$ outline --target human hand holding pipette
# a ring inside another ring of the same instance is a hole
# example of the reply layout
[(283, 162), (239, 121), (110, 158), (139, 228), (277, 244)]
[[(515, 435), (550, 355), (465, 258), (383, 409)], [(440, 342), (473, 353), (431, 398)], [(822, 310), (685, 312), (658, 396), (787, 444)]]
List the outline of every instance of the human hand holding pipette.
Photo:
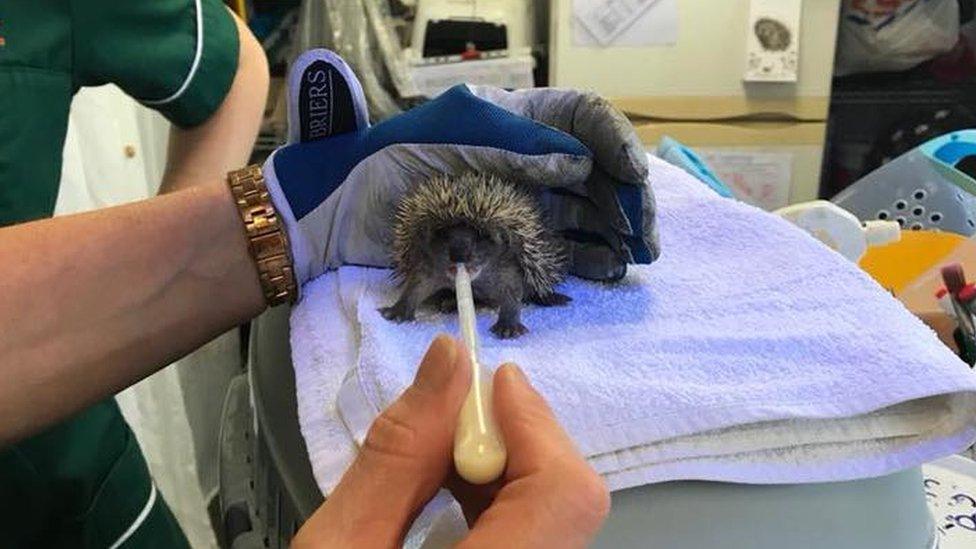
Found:
[(399, 547), (413, 519), (442, 486), (449, 486), (463, 506), (471, 531), (460, 546), (553, 547), (583, 547), (598, 531), (609, 509), (609, 495), (602, 480), (577, 451), (548, 406), (515, 365), (501, 366), (493, 377), (494, 414), (507, 449), (507, 464), (500, 480), (487, 486), (475, 486), (460, 481), (453, 469), (454, 430), (471, 382), (471, 365), (465, 348), (450, 337), (440, 336), (431, 345), (411, 386), (374, 422), (359, 455), (325, 503), (312, 515), (293, 540), (293, 547)]

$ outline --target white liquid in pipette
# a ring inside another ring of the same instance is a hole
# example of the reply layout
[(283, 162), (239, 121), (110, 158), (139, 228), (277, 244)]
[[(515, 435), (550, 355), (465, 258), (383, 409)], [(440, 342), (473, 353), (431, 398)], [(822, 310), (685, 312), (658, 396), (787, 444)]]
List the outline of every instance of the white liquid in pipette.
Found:
[(507, 459), (506, 451), (495, 422), (492, 407), (491, 381), (483, 372), (478, 360), (479, 350), (476, 329), (476, 318), (470, 276), (463, 264), (457, 264), (456, 295), (460, 327), (463, 340), (470, 354), (472, 377), (470, 388), (459, 415), (454, 444), (454, 460), (456, 469), (462, 478), (474, 484), (483, 484), (493, 481), (502, 474)]

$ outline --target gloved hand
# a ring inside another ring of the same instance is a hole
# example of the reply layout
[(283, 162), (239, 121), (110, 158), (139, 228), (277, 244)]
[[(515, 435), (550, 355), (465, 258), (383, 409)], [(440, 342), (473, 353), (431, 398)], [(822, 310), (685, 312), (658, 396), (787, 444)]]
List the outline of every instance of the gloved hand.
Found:
[[(567, 198), (552, 206), (558, 208), (553, 220), (561, 231), (578, 229), (606, 237), (607, 229), (623, 239), (625, 251), (631, 252), (628, 261), (641, 264), (652, 263), (661, 254), (656, 223), (656, 203), (648, 181), (649, 166), (645, 149), (630, 122), (605, 99), (594, 93), (569, 89), (539, 88), (510, 91), (488, 86), (468, 86), (473, 94), (517, 114), (563, 131), (578, 139), (592, 152), (594, 165), (582, 188), (571, 189), (580, 195), (576, 200)], [(575, 251), (585, 255), (576, 259), (583, 270), (592, 269), (591, 261), (599, 262), (599, 250), (577, 247)], [(599, 279), (606, 277), (588, 276)]]
[[(553, 223), (571, 242), (571, 273), (591, 279), (614, 280), (624, 276), (628, 259), (648, 263), (658, 256), (651, 191), (643, 181), (647, 168), (643, 150), (626, 120), (601, 100), (574, 92), (539, 90), (546, 94), (510, 96), (547, 99), (514, 101), (498, 90), (479, 88), (477, 92), (502, 102), (502, 106), (480, 98), (467, 87), (456, 86), (428, 103), (369, 128), (364, 99), (357, 80), (338, 56), (325, 50), (310, 50), (296, 60), (289, 78), (290, 144), (274, 152), (264, 165), (265, 178), (276, 206), (288, 230), (299, 284), (342, 264), (389, 266), (393, 218), (398, 202), (411, 186), (435, 175), (486, 172), (536, 187)], [(593, 169), (593, 154), (578, 138), (545, 124), (569, 125), (595, 148), (598, 169)], [(539, 121), (515, 113), (519, 108)], [(576, 108), (581, 112), (573, 119), (569, 110)]]

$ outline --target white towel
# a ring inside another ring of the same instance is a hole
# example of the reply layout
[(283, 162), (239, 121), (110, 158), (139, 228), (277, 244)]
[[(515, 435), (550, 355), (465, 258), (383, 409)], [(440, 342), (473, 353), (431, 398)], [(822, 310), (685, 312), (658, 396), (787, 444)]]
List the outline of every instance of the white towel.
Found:
[[(495, 316), (490, 310), (479, 313), (483, 364), (490, 365), (517, 361), (547, 399), (584, 454), (614, 490), (664, 480), (693, 479), (755, 483), (789, 483), (844, 480), (885, 474), (959, 451), (976, 438), (976, 376), (920, 322), (858, 268), (785, 221), (743, 204), (719, 197), (679, 169), (652, 158), (652, 181), (657, 196), (663, 256), (651, 266), (633, 268), (621, 284), (605, 285), (571, 279), (560, 289), (575, 300), (566, 308), (527, 308), (523, 320), (531, 332), (515, 341), (498, 341), (487, 331)], [(290, 320), (299, 417), (317, 482), (327, 495), (355, 455), (356, 442), (377, 412), (391, 402), (411, 380), (419, 360), (436, 333), (458, 333), (456, 316), (424, 311), (415, 322), (399, 326), (384, 320), (375, 310), (397, 298), (386, 270), (346, 267), (307, 284)]]

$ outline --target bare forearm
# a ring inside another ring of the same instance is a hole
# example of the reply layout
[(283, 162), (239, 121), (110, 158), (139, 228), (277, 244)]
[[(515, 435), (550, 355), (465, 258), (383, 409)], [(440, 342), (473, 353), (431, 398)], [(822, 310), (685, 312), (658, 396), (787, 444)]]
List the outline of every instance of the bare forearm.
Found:
[(135, 382), (262, 310), (264, 300), (238, 214), (226, 185), (215, 183), (125, 206), (0, 229), (0, 257), (5, 258), (4, 276), (0, 277), (0, 419), (0, 445), (32, 433)]
[(218, 110), (207, 120), (199, 126), (188, 128), (171, 128), (167, 165), (160, 191), (166, 193), (185, 188), (197, 182), (207, 181), (222, 177), (229, 171), (247, 163), (259, 130), (267, 98), (269, 77), (267, 61), (263, 49), (241, 20), (234, 16), (238, 30), (240, 46), (239, 50), (238, 69), (228, 93)]

